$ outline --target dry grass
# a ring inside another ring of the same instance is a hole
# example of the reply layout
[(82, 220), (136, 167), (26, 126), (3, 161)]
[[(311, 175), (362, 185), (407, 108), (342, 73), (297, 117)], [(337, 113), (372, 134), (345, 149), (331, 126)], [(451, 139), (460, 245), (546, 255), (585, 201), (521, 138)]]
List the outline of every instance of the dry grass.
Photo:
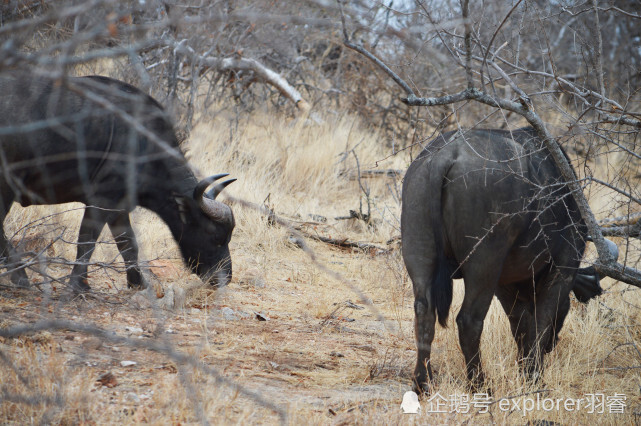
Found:
[[(397, 250), (384, 255), (337, 249), (316, 241), (308, 242), (318, 262), (289, 241), (290, 230), (269, 224), (259, 211), (237, 204), (233, 206), (238, 225), (231, 243), (235, 277), (226, 289), (191, 288), (185, 308), (174, 311), (155, 309), (126, 289), (122, 272), (95, 268), (90, 281), (97, 295), (67, 301), (59, 288), (50, 293), (0, 288), (0, 327), (5, 327), (55, 318), (103, 327), (132, 340), (118, 343), (76, 331), (51, 331), (20, 338), (0, 340), (2, 397), (0, 404), (1, 424), (48, 423), (190, 423), (205, 419), (214, 424), (277, 423), (280, 416), (240, 390), (165, 354), (136, 347), (134, 342), (167, 342), (178, 351), (193, 356), (231, 382), (286, 410), (291, 424), (507, 423), (520, 424), (541, 420), (568, 424), (634, 424), (639, 407), (639, 315), (641, 304), (638, 293), (621, 284), (604, 283), (608, 293), (588, 306), (573, 305), (556, 351), (547, 356), (543, 398), (580, 398), (590, 393), (627, 395), (625, 414), (593, 414), (560, 410), (530, 412), (506, 411), (493, 404), (489, 413), (430, 413), (426, 399), (420, 416), (401, 415), (399, 407), (403, 393), (408, 390), (414, 359), (412, 291)], [(201, 175), (225, 171), (240, 179), (226, 190), (235, 198), (270, 207), (280, 216), (296, 222), (309, 222), (307, 230), (327, 236), (384, 244), (398, 233), (399, 207), (394, 195), (400, 180), (386, 177), (366, 180), (371, 190), (373, 226), (354, 220), (334, 220), (358, 208), (363, 195), (357, 182), (347, 176), (357, 168), (353, 148), (362, 169), (370, 169), (389, 154), (380, 138), (362, 128), (354, 117), (328, 119), (325, 125), (301, 125), (264, 113), (236, 121), (223, 118), (197, 126), (188, 142), (188, 156)], [(536, 398), (536, 389), (525, 385), (517, 372), (516, 351), (504, 313), (495, 302), (486, 318), (482, 344), (483, 361), (496, 398), (527, 394), (526, 398)], [(134, 222), (146, 260), (157, 260), (159, 282), (164, 288), (193, 286), (195, 279), (182, 267), (176, 246), (164, 224), (147, 211), (135, 211)], [(437, 328), (433, 357), (439, 394), (446, 396), (468, 392), (453, 314), (448, 329)], [(72, 212), (53, 217), (47, 226), (28, 231), (37, 246), (62, 233), (71, 242), (76, 236), (80, 212)], [(69, 210), (65, 207), (14, 209), (6, 222), (10, 234), (44, 214)], [(400, 154), (378, 163), (380, 168), (406, 169), (410, 158)], [(60, 240), (49, 249), (48, 255), (73, 258), (74, 247)], [(93, 260), (118, 260), (114, 246), (105, 243)], [(454, 311), (462, 301), (462, 283), (456, 282)], [(63, 275), (66, 267), (50, 267), (49, 273)], [(120, 361), (136, 361), (136, 365), (122, 366)]]

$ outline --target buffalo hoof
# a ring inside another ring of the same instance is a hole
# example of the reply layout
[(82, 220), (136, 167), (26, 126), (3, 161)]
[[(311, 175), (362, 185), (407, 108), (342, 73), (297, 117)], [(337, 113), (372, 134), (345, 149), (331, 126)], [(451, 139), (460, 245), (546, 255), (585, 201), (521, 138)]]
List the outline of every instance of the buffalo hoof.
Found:
[(20, 268), (11, 273), (11, 282), (15, 285), (21, 288), (27, 288), (31, 285), (26, 273), (24, 269)]
[(491, 396), (493, 395), (493, 391), (491, 387), (486, 383), (485, 382), (479, 383), (474, 382), (470, 384), (470, 389), (472, 394), (488, 394), (486, 395)]
[(89, 292), (91, 289), (87, 282), (87, 278), (73, 277), (70, 280), (68, 285), (72, 289), (74, 293), (82, 293)]
[(221, 288), (227, 286), (230, 282), (232, 277), (224, 274), (217, 274), (209, 280), (209, 283), (211, 287), (216, 288)]
[(139, 267), (134, 267), (127, 270), (127, 284), (128, 288), (136, 290), (142, 290), (148, 288), (148, 283), (141, 270)]
[(12, 275), (11, 281), (18, 287), (21, 288), (28, 288), (32, 285), (26, 275), (22, 275), (14, 276)]
[(418, 378), (414, 378), (412, 382), (412, 390), (420, 396), (423, 395), (429, 395), (433, 392), (433, 387), (432, 382), (424, 378), (422, 379)]
[(144, 279), (140, 280), (142, 281), (136, 282), (128, 282), (128, 288), (139, 291), (142, 290), (146, 289), (149, 287), (148, 282)]

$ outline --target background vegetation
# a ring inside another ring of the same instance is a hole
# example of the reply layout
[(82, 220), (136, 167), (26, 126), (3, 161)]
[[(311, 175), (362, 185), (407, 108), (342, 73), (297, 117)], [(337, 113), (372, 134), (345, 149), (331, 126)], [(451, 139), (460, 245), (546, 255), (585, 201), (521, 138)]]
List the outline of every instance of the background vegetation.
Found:
[[(638, 423), (641, 392), (640, 301), (638, 288), (605, 278), (606, 294), (586, 306), (574, 302), (556, 350), (547, 357), (543, 388), (529, 387), (518, 374), (515, 346), (504, 314), (496, 302), (486, 318), (482, 344), (483, 364), (493, 388), (489, 413), (431, 412), (425, 399), (420, 417), (401, 415), (402, 394), (409, 389), (414, 360), (413, 295), (398, 249), (401, 175), (424, 144), (440, 131), (479, 127), (517, 128), (528, 124), (519, 114), (469, 100), (430, 107), (407, 106), (402, 89), (374, 62), (344, 44), (345, 37), (382, 60), (421, 97), (434, 98), (462, 91), (471, 84), (497, 99), (530, 102), (551, 133), (569, 153), (591, 209), (606, 234), (614, 235), (626, 267), (639, 267), (639, 149), (641, 30), (637, 1), (488, 1), (471, 4), (464, 20), (465, 2), (442, 0), (409, 2), (252, 1), (5, 1), (0, 6), (0, 73), (15, 69), (36, 69), (56, 75), (108, 75), (138, 85), (172, 111), (186, 156), (199, 176), (226, 171), (239, 180), (226, 190), (238, 223), (231, 244), (235, 278), (224, 290), (207, 289), (184, 268), (176, 246), (164, 224), (149, 212), (137, 210), (132, 217), (144, 256), (153, 274), (151, 290), (134, 294), (126, 289), (121, 261), (106, 230), (90, 271), (93, 293), (71, 299), (63, 286), (74, 251), (82, 205), (22, 208), (15, 204), (5, 223), (8, 236), (23, 250), (34, 254), (33, 289), (17, 290), (5, 275), (0, 278), (0, 419), (2, 423), (331, 423), (589, 423)], [(555, 410), (526, 413), (499, 409), (500, 398), (584, 398), (593, 393), (626, 396), (624, 413)], [(468, 393), (455, 322), (437, 331), (433, 354), (438, 391), (443, 396)], [(462, 301), (462, 283), (456, 282), (454, 312)], [(585, 263), (599, 262), (593, 248)]]

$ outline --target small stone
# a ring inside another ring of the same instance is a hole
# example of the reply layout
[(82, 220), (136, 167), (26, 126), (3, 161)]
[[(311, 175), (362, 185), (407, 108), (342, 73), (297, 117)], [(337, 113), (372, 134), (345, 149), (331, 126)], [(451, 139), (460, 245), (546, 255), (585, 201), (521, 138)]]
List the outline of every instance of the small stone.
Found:
[(136, 404), (139, 404), (141, 401), (140, 397), (136, 394), (131, 392), (129, 393), (127, 393), (126, 398), (127, 400)]
[(107, 373), (102, 374), (97, 380), (98, 383), (108, 388), (112, 388), (118, 385), (117, 381), (115, 377), (111, 372), (107, 372)]
[(124, 360), (120, 362), (120, 365), (123, 367), (128, 367), (133, 366), (137, 364), (137, 362), (128, 360)]
[(257, 319), (260, 321), (269, 321), (270, 319), (269, 317), (259, 312), (255, 312), (256, 319)]
[(264, 278), (261, 276), (254, 276), (250, 281), (250, 283), (253, 287), (258, 288), (265, 288), (266, 286), (266, 284)]
[(92, 349), (97, 350), (101, 348), (103, 344), (102, 340), (96, 337), (90, 337), (83, 342), (82, 345), (86, 350)]
[(235, 312), (231, 308), (227, 307), (223, 307), (221, 311), (224, 320), (233, 321), (238, 319), (238, 318)]
[(136, 305), (137, 305), (139, 309), (147, 309), (151, 307), (152, 305), (152, 300), (144, 293), (146, 292), (138, 292), (132, 296), (130, 300)]
[(417, 414), (421, 409), (417, 394), (412, 391), (408, 391), (404, 394), (401, 406), (403, 413), (410, 414)]

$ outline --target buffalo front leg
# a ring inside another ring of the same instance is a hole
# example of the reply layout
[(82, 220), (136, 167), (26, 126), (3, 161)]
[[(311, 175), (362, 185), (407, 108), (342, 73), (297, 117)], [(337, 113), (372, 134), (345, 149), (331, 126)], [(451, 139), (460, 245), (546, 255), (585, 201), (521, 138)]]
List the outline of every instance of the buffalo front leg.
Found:
[(127, 276), (128, 288), (143, 289), (148, 286), (141, 272), (138, 262), (139, 251), (137, 241), (130, 221), (128, 212), (121, 212), (109, 221), (109, 227), (116, 241), (117, 246), (125, 263)]
[(79, 232), (77, 244), (77, 252), (75, 264), (72, 270), (69, 284), (72, 289), (77, 292), (82, 292), (90, 290), (87, 279), (88, 263), (92, 255), (95, 248), (96, 242), (104, 226), (107, 222), (109, 217), (113, 212), (107, 211), (92, 207), (86, 207), (84, 213)]
[(29, 281), (20, 255), (6, 237), (2, 226), (0, 226), (0, 231), (3, 235), (0, 235), (0, 255), (5, 258), (5, 263), (8, 269), (12, 270), (11, 275), (11, 281), (16, 285), (20, 287), (29, 287)]
[(10, 186), (5, 182), (0, 182), (3, 189), (0, 194), (0, 256), (5, 257), (4, 261), (7, 267), (11, 271), (11, 281), (16, 285), (22, 287), (29, 287), (29, 281), (20, 255), (7, 238), (4, 231), (4, 220), (10, 209), (13, 199), (13, 193), (9, 190)]
[(563, 299), (559, 300), (557, 307), (556, 315), (554, 319), (554, 323), (552, 329), (553, 333), (548, 340), (547, 344), (544, 351), (546, 353), (550, 353), (555, 347), (557, 343), (559, 338), (559, 334), (563, 326), (565, 318), (568, 313), (570, 308), (570, 304), (569, 295)]
[(542, 287), (546, 290), (537, 293), (537, 301), (534, 308), (534, 325), (535, 329), (534, 336), (530, 340), (529, 344), (531, 348), (529, 355), (526, 357), (525, 372), (529, 380), (536, 382), (542, 379), (544, 371), (544, 365), (543, 360), (544, 354), (552, 350), (555, 345), (558, 338), (558, 334), (561, 330), (565, 317), (569, 310), (569, 293), (571, 289), (571, 277), (561, 277), (557, 276), (552, 280), (556, 284)]

